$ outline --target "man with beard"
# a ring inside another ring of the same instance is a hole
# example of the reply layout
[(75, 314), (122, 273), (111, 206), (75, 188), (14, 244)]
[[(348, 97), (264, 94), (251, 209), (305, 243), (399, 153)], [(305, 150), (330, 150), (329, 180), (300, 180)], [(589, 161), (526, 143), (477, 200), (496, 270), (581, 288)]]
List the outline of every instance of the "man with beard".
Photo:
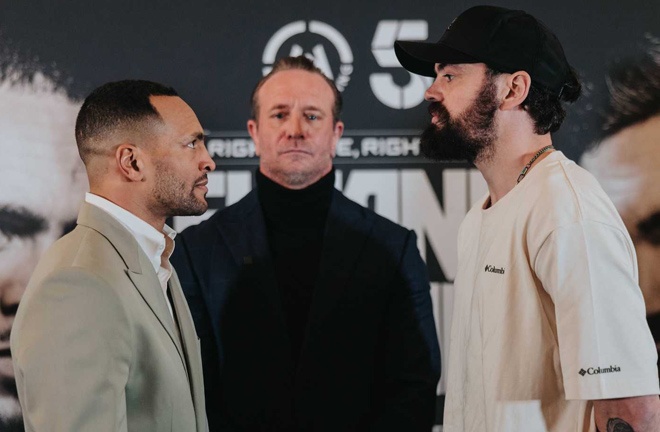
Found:
[(390, 431), (429, 432), (434, 422), (435, 391), (439, 374), (439, 355), (426, 268), (417, 249), (415, 234), (352, 202), (335, 189), (332, 159), (344, 126), (340, 119), (341, 96), (334, 84), (305, 56), (279, 59), (271, 71), (257, 83), (252, 98), (253, 117), (246, 123), (260, 158), (255, 189), (237, 203), (221, 211), (199, 225), (185, 230), (172, 260), (180, 276), (201, 341), (209, 425), (212, 431), (242, 432), (265, 431)]
[(594, 178), (553, 148), (550, 133), (558, 129), (565, 115), (562, 103), (577, 100), (581, 84), (567, 61), (558, 39), (546, 26), (525, 12), (481, 5), (468, 10), (455, 19), (438, 43), (397, 42), (395, 48), (401, 64), (411, 72), (436, 77), (425, 96), (431, 103), (432, 126), (424, 133), (423, 148), (429, 157), (444, 160), (457, 157), (474, 163), (487, 181), (489, 192), (468, 213), (458, 233), (459, 255), (449, 353), (449, 370), (444, 426), (446, 432), (501, 431), (621, 431), (660, 431), (660, 404), (655, 349), (644, 315), (644, 304), (638, 282), (634, 247), (616, 210)]
[(146, 81), (121, 81), (103, 85), (92, 92), (85, 100), (78, 114), (75, 130), (79, 153), (87, 171), (90, 189), (80, 210), (76, 228), (53, 244), (39, 262), (31, 278), (17, 312), (11, 336), (11, 344), (18, 395), (21, 403), (26, 431), (158, 431), (165, 430), (199, 432), (206, 430), (201, 362), (193, 323), (177, 278), (168, 261), (174, 247), (174, 231), (165, 225), (166, 218), (175, 215), (198, 215), (206, 210), (207, 174), (215, 166), (204, 146), (202, 128), (191, 108), (169, 87)]

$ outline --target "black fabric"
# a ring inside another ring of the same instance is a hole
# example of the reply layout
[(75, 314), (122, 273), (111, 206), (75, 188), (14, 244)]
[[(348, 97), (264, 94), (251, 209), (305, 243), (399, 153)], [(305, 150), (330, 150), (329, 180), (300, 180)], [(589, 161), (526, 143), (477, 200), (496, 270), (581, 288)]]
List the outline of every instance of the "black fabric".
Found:
[(511, 73), (522, 70), (530, 74), (533, 84), (539, 86), (556, 95), (561, 95), (565, 86), (575, 87), (579, 85), (572, 76), (571, 69), (559, 40), (544, 24), (524, 11), (492, 6), (475, 6), (460, 14), (451, 24), (437, 43), (414, 41), (395, 41), (395, 53), (402, 66), (412, 72), (421, 75), (435, 77), (434, 64), (439, 63), (453, 64), (460, 63), (485, 63), (493, 69), (503, 72)]
[(271, 253), (279, 293), (291, 343), (291, 351), (294, 368), (297, 367), (311, 305), (314, 286), (318, 276), (325, 226), (332, 195), (335, 176), (333, 170), (314, 184), (302, 190), (287, 189), (271, 180), (258, 171), (256, 177), (258, 194), (264, 216), (269, 247)]
[(416, 237), (414, 233), (353, 202), (334, 189), (324, 232), (323, 249), (303, 343), (297, 367), (293, 363), (287, 325), (276, 283), (275, 271), (266, 232), (266, 223), (257, 194), (254, 190), (239, 202), (215, 214), (205, 222), (185, 230), (179, 235), (171, 261), (176, 269), (201, 341), (207, 410), (211, 432), (364, 432), (429, 432), (434, 422), (435, 390), (439, 374), (440, 362), (426, 267), (416, 247)]

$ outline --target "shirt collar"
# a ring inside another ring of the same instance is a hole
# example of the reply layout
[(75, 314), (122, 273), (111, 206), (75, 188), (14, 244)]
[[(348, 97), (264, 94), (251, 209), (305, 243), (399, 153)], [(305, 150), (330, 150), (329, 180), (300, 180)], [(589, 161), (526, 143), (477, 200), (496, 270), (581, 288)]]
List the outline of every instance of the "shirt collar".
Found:
[[(177, 232), (165, 224), (162, 231), (158, 230), (132, 213), (104, 198), (88, 192), (85, 196), (86, 202), (103, 210), (109, 214), (122, 224), (134, 237), (151, 262), (156, 273), (164, 260), (166, 263), (174, 250), (174, 239)], [(172, 241), (166, 241), (166, 236)]]

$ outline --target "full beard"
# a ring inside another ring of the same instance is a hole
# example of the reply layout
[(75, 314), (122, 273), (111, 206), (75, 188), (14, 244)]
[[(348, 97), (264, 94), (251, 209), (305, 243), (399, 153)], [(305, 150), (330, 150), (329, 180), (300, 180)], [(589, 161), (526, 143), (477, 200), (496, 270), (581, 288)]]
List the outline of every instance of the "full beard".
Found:
[(437, 117), (440, 126), (432, 123), (425, 129), (420, 138), (420, 148), (423, 155), (430, 159), (440, 161), (467, 161), (472, 164), (491, 159), (494, 151), (493, 144), (496, 136), (495, 127), (495, 116), (498, 106), (495, 98), (496, 87), (491, 77), (486, 76), (484, 83), (472, 105), (458, 117), (453, 118), (440, 102), (432, 102), (429, 107), (429, 112)]
[[(153, 195), (155, 200), (154, 207), (157, 214), (162, 214), (168, 217), (177, 216), (184, 216), (201, 215), (207, 210), (208, 204), (205, 199), (200, 199), (195, 196), (194, 186), (190, 187), (185, 182), (170, 175), (162, 168), (157, 166), (156, 173), (156, 184)], [(206, 177), (206, 174), (195, 181), (195, 184)]]

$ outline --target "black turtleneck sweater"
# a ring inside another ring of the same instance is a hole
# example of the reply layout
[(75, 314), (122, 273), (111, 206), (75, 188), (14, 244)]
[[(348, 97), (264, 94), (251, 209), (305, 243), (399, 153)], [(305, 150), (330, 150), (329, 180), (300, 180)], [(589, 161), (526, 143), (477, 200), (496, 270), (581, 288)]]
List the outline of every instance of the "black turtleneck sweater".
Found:
[(297, 366), (307, 326), (314, 288), (318, 276), (326, 221), (331, 202), (335, 178), (333, 170), (315, 183), (302, 190), (291, 190), (279, 185), (257, 171), (256, 179), (258, 196), (264, 215), (269, 246), (273, 261), (277, 283), (291, 343), (292, 359)]

